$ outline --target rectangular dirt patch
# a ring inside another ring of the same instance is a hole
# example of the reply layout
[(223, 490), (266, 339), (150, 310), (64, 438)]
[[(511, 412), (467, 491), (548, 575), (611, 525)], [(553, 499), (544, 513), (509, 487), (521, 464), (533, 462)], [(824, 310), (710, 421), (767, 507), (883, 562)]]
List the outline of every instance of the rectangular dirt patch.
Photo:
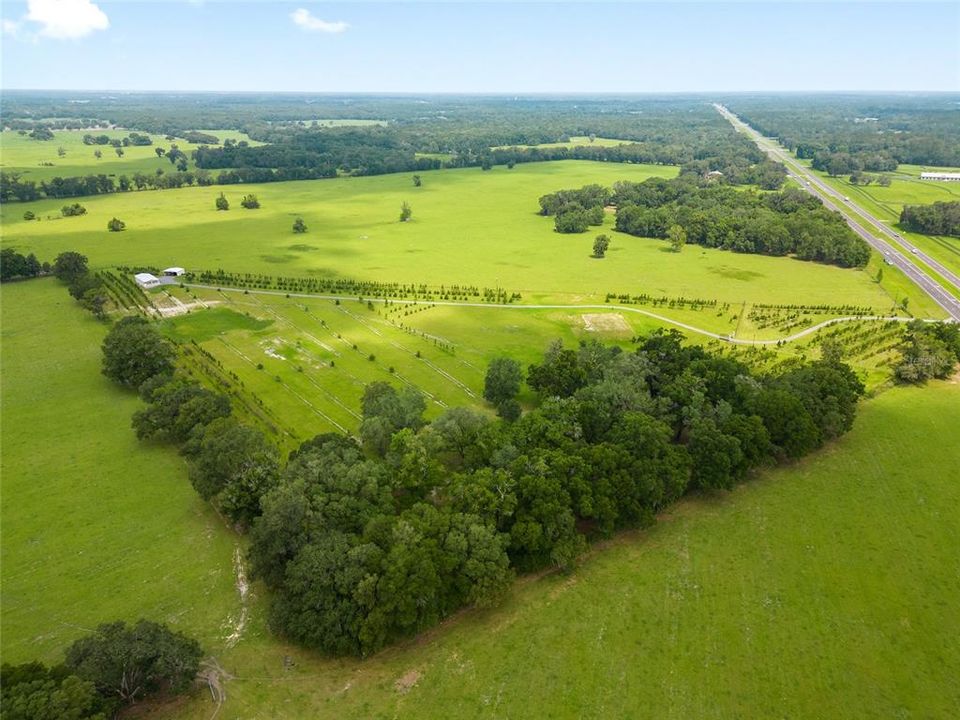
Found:
[(620, 313), (596, 313), (594, 314), (584, 314), (581, 316), (585, 329), (590, 332), (612, 332), (616, 333), (625, 332), (632, 332), (632, 328)]

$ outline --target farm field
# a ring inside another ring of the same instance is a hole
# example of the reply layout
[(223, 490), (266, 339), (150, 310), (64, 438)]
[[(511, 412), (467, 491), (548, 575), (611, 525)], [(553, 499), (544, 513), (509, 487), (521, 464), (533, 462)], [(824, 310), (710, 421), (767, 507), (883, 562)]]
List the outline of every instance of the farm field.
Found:
[[(681, 323), (719, 333), (734, 333), (741, 339), (785, 337), (830, 319), (829, 315), (746, 306), (694, 309), (624, 306), (531, 308), (521, 305), (484, 307), (426, 302), (410, 304), (352, 299), (335, 300), (273, 292), (169, 286), (150, 295), (157, 307), (173, 310), (178, 302), (192, 311), (162, 320), (160, 328), (172, 340), (202, 349), (208, 356), (189, 353), (190, 367), (205, 377), (225, 380), (254, 412), (252, 418), (288, 450), (319, 432), (356, 432), (360, 419), (360, 399), (365, 385), (378, 380), (417, 387), (427, 396), (427, 417), (434, 418), (450, 406), (467, 405), (491, 412), (482, 397), (484, 372), (492, 358), (508, 354), (524, 366), (539, 361), (548, 344), (559, 338), (569, 347), (589, 338), (617, 344), (629, 351), (634, 337)], [(827, 335), (841, 340), (848, 360), (871, 388), (886, 382), (903, 326), (899, 323), (865, 321), (828, 327), (778, 349), (772, 344), (751, 354), (749, 346), (733, 346), (689, 330), (690, 341), (735, 353), (747, 361), (769, 365), (788, 357), (818, 354), (820, 341)], [(532, 393), (519, 398), (530, 408), (537, 404)]]
[[(960, 489), (943, 469), (960, 466), (960, 447), (953, 441), (960, 416), (960, 384), (939, 382), (925, 388), (895, 389), (865, 403), (853, 431), (839, 442), (795, 466), (767, 473), (731, 493), (685, 500), (649, 531), (622, 535), (585, 559), (573, 574), (524, 578), (503, 606), (490, 611), (461, 613), (434, 631), (363, 661), (327, 659), (268, 638), (256, 607), (248, 638), (217, 658), (233, 676), (221, 718), (376, 717), (639, 717), (658, 707), (658, 717), (903, 717), (954, 718), (960, 710), (960, 697), (954, 679), (960, 667), (960, 621), (954, 611)], [(172, 709), (174, 718), (208, 718), (213, 711), (208, 696), (198, 694), (190, 704)]]
[[(417, 387), (427, 396), (427, 418), (438, 416), (448, 406), (469, 405), (492, 412), (482, 398), (485, 369), (493, 356), (508, 355), (526, 364), (540, 360), (548, 344), (557, 338), (572, 346), (580, 339), (593, 338), (630, 347), (630, 337), (664, 325), (641, 315), (611, 311), (536, 310), (392, 304), (324, 300), (278, 295), (195, 289), (191, 294), (174, 287), (172, 294), (186, 302), (202, 302), (217, 306), (162, 320), (161, 331), (180, 343), (196, 343), (219, 363), (219, 367), (245, 395), (263, 400), (261, 421), (288, 450), (320, 432), (356, 432), (360, 418), (360, 400), (365, 385), (378, 380)], [(521, 400), (533, 406), (533, 395), (521, 395)]]
[[(163, 135), (140, 133), (151, 137), (153, 144), (149, 146), (129, 146), (123, 148), (124, 156), (119, 158), (111, 145), (84, 145), (82, 139), (85, 134), (121, 139), (130, 134), (128, 130), (105, 129), (101, 130), (54, 130), (54, 139), (47, 141), (37, 141), (11, 130), (0, 132), (0, 170), (21, 174), (24, 180), (44, 181), (56, 177), (69, 177), (96, 174), (115, 176), (122, 174), (132, 175), (138, 172), (154, 174), (158, 168), (168, 172), (176, 170), (166, 157), (158, 157), (155, 150), (158, 146), (166, 150), (174, 143), (187, 155), (189, 170), (197, 170), (190, 157), (191, 151), (200, 146), (179, 138), (169, 142)], [(261, 144), (251, 140), (243, 132), (227, 130), (204, 131), (219, 138), (222, 144), (225, 139), (245, 140), (252, 145)], [(61, 146), (66, 152), (65, 157), (59, 157), (58, 150)], [(98, 160), (93, 154), (99, 149), (103, 156)]]
[[(960, 385), (956, 381), (889, 390), (863, 404), (853, 431), (823, 451), (792, 466), (767, 472), (729, 494), (713, 494), (684, 500), (650, 530), (620, 535), (584, 559), (574, 574), (523, 577), (496, 610), (462, 612), (432, 632), (363, 661), (327, 658), (278, 641), (265, 627), (265, 595), (253, 584), (243, 636), (232, 648), (224, 639), (241, 608), (233, 584), (233, 554), (237, 539), (194, 494), (174, 450), (138, 443), (128, 425), (137, 400), (98, 375), (102, 326), (78, 308), (55, 280), (37, 280), (3, 286), (3, 565), (3, 659), (59, 659), (60, 650), (85, 629), (103, 620), (147, 616), (191, 632), (231, 677), (220, 717), (600, 717), (641, 715), (650, 707), (662, 707), (667, 718), (755, 715), (948, 718), (960, 711), (960, 696), (951, 680), (960, 666), (955, 612), (960, 490), (945, 468), (960, 467), (960, 447), (953, 440), (960, 417)], [(212, 347), (219, 331), (247, 335), (251, 349), (305, 311), (292, 299), (237, 294), (233, 301), (164, 322), (168, 334)], [(497, 325), (493, 345), (524, 360), (535, 359), (522, 312), (492, 307), (467, 316), (464, 309), (438, 306), (404, 317), (403, 324), (475, 336), (491, 324), (484, 313), (515, 313), (514, 327)], [(308, 304), (310, 314), (330, 325), (350, 313), (381, 334), (346, 336), (388, 352), (391, 341), (414, 344), (414, 335), (385, 326), (385, 319), (364, 305)], [(163, 717), (209, 718), (214, 709), (206, 692), (196, 692), (187, 703), (161, 709)], [(429, 359), (442, 369), (480, 363), (482, 350), (462, 348), (446, 359), (439, 350)], [(274, 365), (260, 374), (305, 357), (289, 326)], [(572, 339), (584, 331), (544, 310), (551, 332)], [(58, 423), (68, 409), (71, 417), (97, 416), (98, 423), (80, 423), (67, 435)], [(457, 376), (469, 388), (479, 377), (462, 368)], [(350, 371), (379, 363), (358, 356)], [(454, 401), (462, 390), (452, 384), (444, 392)], [(319, 321), (307, 330), (320, 339)], [(136, 482), (149, 467), (149, 484)]]
[[(377, 281), (440, 284), (464, 283), (522, 293), (524, 302), (603, 302), (607, 292), (710, 299), (725, 303), (770, 303), (865, 306), (884, 313), (900, 298), (870, 277), (872, 273), (792, 260), (688, 246), (682, 253), (669, 253), (664, 242), (614, 233), (607, 259), (591, 258), (593, 232), (570, 236), (554, 233), (552, 219), (537, 215), (538, 197), (561, 188), (676, 174), (673, 167), (567, 161), (498, 167), (487, 173), (474, 168), (424, 173), (423, 187), (415, 188), (407, 174), (329, 180), (126, 193), (84, 199), (87, 216), (59, 219), (60, 200), (8, 205), (1, 210), (6, 244), (46, 260), (67, 249), (84, 252), (95, 268), (116, 265), (170, 266), (290, 276), (327, 276)], [(258, 211), (239, 208), (240, 197), (255, 192), (262, 205)], [(128, 223), (124, 233), (107, 233), (106, 221), (115, 216)], [(213, 201), (222, 189), (232, 204), (229, 212), (216, 212)], [(398, 223), (399, 207), (406, 200), (414, 209), (411, 223)], [(294, 217), (303, 217), (310, 231), (298, 236), (290, 230)], [(929, 314), (921, 299), (911, 300), (912, 311)], [(42, 221), (23, 221), (22, 213), (32, 209)], [(613, 217), (608, 215), (603, 230), (611, 232)]]
[[(960, 188), (957, 183), (922, 181), (918, 178), (921, 172), (940, 170), (947, 172), (960, 172), (958, 168), (929, 168), (902, 164), (891, 176), (892, 184), (888, 187), (882, 187), (874, 183), (868, 186), (854, 185), (842, 177), (833, 178), (822, 172), (817, 173), (823, 180), (879, 219), (892, 227), (896, 227), (904, 204), (925, 205), (937, 202), (960, 202)], [(942, 236), (935, 236), (903, 231), (897, 228), (898, 232), (908, 240), (907, 249), (912, 245), (917, 247), (951, 270), (960, 273), (960, 239)]]
[(131, 414), (141, 405), (134, 394), (119, 390), (100, 374), (100, 342), (108, 329), (79, 307), (57, 280), (45, 279), (2, 285), (2, 468), (2, 612), (0, 648), (4, 662), (61, 661), (64, 648), (101, 622), (146, 618), (167, 623), (194, 635), (213, 647), (229, 632), (230, 617), (240, 612), (231, 563), (238, 537), (226, 530), (214, 510), (199, 499), (187, 480), (185, 463), (170, 447), (139, 443), (130, 427)]

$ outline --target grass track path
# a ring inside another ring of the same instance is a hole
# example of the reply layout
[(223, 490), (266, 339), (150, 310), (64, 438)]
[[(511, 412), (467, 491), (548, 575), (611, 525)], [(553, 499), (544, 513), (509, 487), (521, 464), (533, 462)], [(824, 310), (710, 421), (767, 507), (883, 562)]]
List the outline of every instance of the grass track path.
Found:
[[(614, 310), (638, 314), (705, 336), (741, 345), (756, 345), (760, 346), (775, 345), (780, 342), (788, 343), (801, 339), (835, 323), (869, 320), (876, 321), (910, 322), (916, 319), (893, 316), (845, 316), (828, 319), (785, 338), (762, 340), (750, 340), (740, 339), (717, 333), (701, 328), (649, 311), (627, 306), (608, 304), (541, 304), (501, 305), (489, 303), (434, 301), (390, 300), (394, 303), (410, 305), (426, 305), (491, 309), (489, 308), (520, 310)], [(230, 292), (241, 292), (252, 294), (332, 300), (355, 299), (346, 296), (283, 292), (267, 290), (234, 290), (208, 285), (187, 283), (187, 287), (215, 290), (223, 293)]]

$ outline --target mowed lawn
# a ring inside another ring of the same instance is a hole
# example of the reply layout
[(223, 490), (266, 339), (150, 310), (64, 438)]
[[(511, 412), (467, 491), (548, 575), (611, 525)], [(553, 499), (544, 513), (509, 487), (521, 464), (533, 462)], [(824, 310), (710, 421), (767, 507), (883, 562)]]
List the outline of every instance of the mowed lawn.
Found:
[[(573, 574), (521, 579), (502, 608), (462, 614), (426, 636), (363, 661), (328, 659), (279, 643), (260, 631), (220, 657), (233, 679), (221, 718), (813, 718), (918, 718), (946, 720), (960, 716), (960, 612), (960, 483), (960, 384), (939, 382), (924, 388), (895, 389), (864, 403), (854, 431), (840, 441), (796, 466), (769, 472), (731, 493), (685, 500), (649, 531), (623, 535), (595, 550)], [(213, 713), (208, 696), (199, 693), (190, 704), (172, 710), (172, 717), (206, 719)]]
[(139, 443), (130, 426), (130, 417), (140, 404), (135, 395), (116, 388), (100, 374), (100, 344), (107, 328), (78, 307), (58, 281), (47, 279), (2, 285), (2, 512), (0, 534), (2, 561), (2, 611), (0, 649), (4, 663), (37, 659), (58, 663), (69, 643), (99, 623), (145, 617), (191, 633), (212, 649), (229, 630), (229, 619), (240, 607), (234, 584), (232, 555), (237, 539), (190, 487), (183, 460), (170, 448)]
[[(9, 204), (1, 210), (6, 244), (50, 260), (63, 250), (78, 250), (89, 256), (94, 267), (119, 264), (268, 273), (272, 275), (330, 275), (368, 280), (502, 287), (524, 295), (524, 301), (601, 302), (607, 292), (696, 297), (734, 303), (753, 302), (868, 306), (889, 309), (894, 299), (865, 272), (788, 259), (687, 247), (680, 254), (667, 251), (666, 242), (612, 233), (612, 246), (604, 260), (591, 258), (593, 238), (600, 231), (613, 233), (613, 214), (607, 216), (605, 226), (579, 235), (555, 234), (552, 219), (538, 216), (538, 197), (559, 189), (677, 174), (675, 167), (565, 161), (495, 168), (487, 173), (475, 168), (422, 173), (423, 187), (414, 188), (409, 174), (327, 180), (127, 193), (83, 199), (89, 213), (83, 217), (57, 218), (63, 201), (48, 200), (27, 204)], [(240, 200), (245, 193), (256, 193), (262, 205), (258, 211), (241, 209)], [(108, 233), (105, 224), (114, 215), (128, 223), (125, 233)], [(403, 224), (397, 220), (404, 200), (413, 207), (413, 221)], [(217, 212), (213, 202), (222, 190), (232, 205), (228, 212)], [(295, 217), (302, 216), (310, 231), (298, 236), (290, 229)], [(44, 220), (28, 222), (21, 217), (29, 208)]]

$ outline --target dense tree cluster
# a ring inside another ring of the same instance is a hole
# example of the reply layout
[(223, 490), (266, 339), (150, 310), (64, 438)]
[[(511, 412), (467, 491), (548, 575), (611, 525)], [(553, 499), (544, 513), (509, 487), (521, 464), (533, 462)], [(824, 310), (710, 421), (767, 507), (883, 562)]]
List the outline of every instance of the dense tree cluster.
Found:
[(930, 205), (905, 205), (901, 213), (899, 223), (906, 230), (927, 234), (960, 237), (960, 200), (951, 202), (936, 202)]
[(34, 140), (43, 141), (48, 141), (54, 139), (54, 134), (47, 126), (36, 126), (27, 136)]
[(15, 279), (33, 278), (51, 272), (51, 267), (49, 263), (41, 263), (33, 252), (25, 256), (10, 247), (4, 247), (0, 252), (0, 283)]
[(760, 97), (736, 97), (729, 100), (728, 107), (764, 135), (776, 138), (802, 159), (812, 159), (814, 168), (838, 176), (860, 171), (885, 172), (895, 170), (899, 164), (960, 166), (960, 144), (957, 133), (956, 106), (947, 96), (935, 95), (845, 96), (831, 95), (764, 98)]
[[(797, 458), (850, 429), (863, 387), (851, 370), (834, 359), (798, 364), (776, 375), (757, 376), (739, 362), (682, 345), (679, 332), (658, 332), (642, 341), (633, 354), (589, 342), (573, 350), (555, 343), (540, 363), (530, 367), (526, 382), (541, 395), (542, 405), (511, 423), (494, 421), (473, 410), (452, 407), (429, 425), (422, 419), (424, 401), (415, 390), (374, 383), (363, 397), (362, 445), (344, 436), (322, 435), (300, 446), (276, 485), (261, 498), (262, 515), (253, 522), (250, 553), (252, 570), (272, 591), (271, 622), (277, 630), (295, 641), (336, 653), (368, 653), (429, 626), (463, 605), (496, 603), (514, 574), (548, 566), (569, 568), (588, 539), (650, 522), (657, 512), (692, 488), (730, 488), (753, 468), (784, 458)], [(519, 368), (501, 359), (488, 372), (486, 394), (493, 403), (512, 400), (519, 386)]]
[(688, 243), (731, 250), (737, 252), (784, 255), (847, 267), (862, 267), (869, 260), (869, 246), (850, 230), (840, 215), (825, 208), (817, 198), (796, 189), (765, 193), (749, 192), (690, 176), (682, 176), (672, 180), (653, 178), (641, 183), (619, 182), (610, 191), (596, 186), (588, 186), (579, 191), (563, 191), (541, 197), (541, 213), (560, 212), (566, 207), (581, 208), (584, 203), (611, 202), (617, 206), (616, 229), (635, 236), (660, 238), (681, 238), (671, 243), (676, 251)]
[(217, 145), (220, 143), (220, 139), (216, 136), (211, 134), (193, 130), (194, 131), (187, 131), (182, 134), (183, 139), (190, 143), (200, 145)]
[(599, 185), (594, 184), (575, 190), (562, 190), (542, 196), (539, 201), (541, 215), (555, 216), (555, 228), (558, 233), (581, 233), (586, 231), (590, 225), (602, 225), (604, 216), (604, 208), (610, 201), (611, 191)]
[(139, 146), (149, 146), (153, 143), (152, 138), (148, 135), (135, 132), (131, 132), (126, 137), (120, 138), (113, 138), (104, 134), (98, 135), (84, 134), (82, 141), (85, 145), (110, 145), (114, 147)]
[(901, 349), (902, 361), (894, 368), (894, 377), (901, 383), (919, 384), (935, 378), (942, 379), (949, 377), (953, 372), (960, 358), (960, 325), (953, 323), (929, 323), (922, 321), (914, 321), (908, 326)]
[(86, 208), (79, 203), (72, 203), (72, 204), (63, 206), (61, 209), (61, 216), (66, 217), (81, 216), (86, 214), (87, 212)]
[(83, 680), (63, 664), (49, 668), (38, 661), (14, 666), (5, 663), (0, 669), (0, 714), (6, 720), (106, 720), (108, 716), (105, 702), (97, 692), (93, 682)]
[(79, 639), (67, 650), (65, 663), (49, 668), (37, 661), (14, 666), (5, 663), (0, 670), (0, 715), (6, 720), (105, 720), (116, 715), (122, 708), (152, 697), (175, 695), (186, 690), (198, 672), (202, 651), (196, 641), (161, 624), (142, 620), (130, 626), (122, 622), (100, 625), (93, 634)]
[(173, 370), (174, 350), (169, 341), (162, 337), (156, 328), (144, 318), (139, 316), (127, 316), (116, 322), (108, 333), (102, 345), (103, 357), (102, 371), (105, 376), (116, 382), (129, 388), (136, 389), (155, 376), (172, 376)]
[(109, 295), (101, 277), (97, 274), (89, 271), (86, 256), (71, 250), (58, 255), (51, 269), (56, 277), (67, 284), (70, 295), (83, 307), (91, 312), (99, 319), (104, 319), (106, 315), (106, 305), (109, 300)]

